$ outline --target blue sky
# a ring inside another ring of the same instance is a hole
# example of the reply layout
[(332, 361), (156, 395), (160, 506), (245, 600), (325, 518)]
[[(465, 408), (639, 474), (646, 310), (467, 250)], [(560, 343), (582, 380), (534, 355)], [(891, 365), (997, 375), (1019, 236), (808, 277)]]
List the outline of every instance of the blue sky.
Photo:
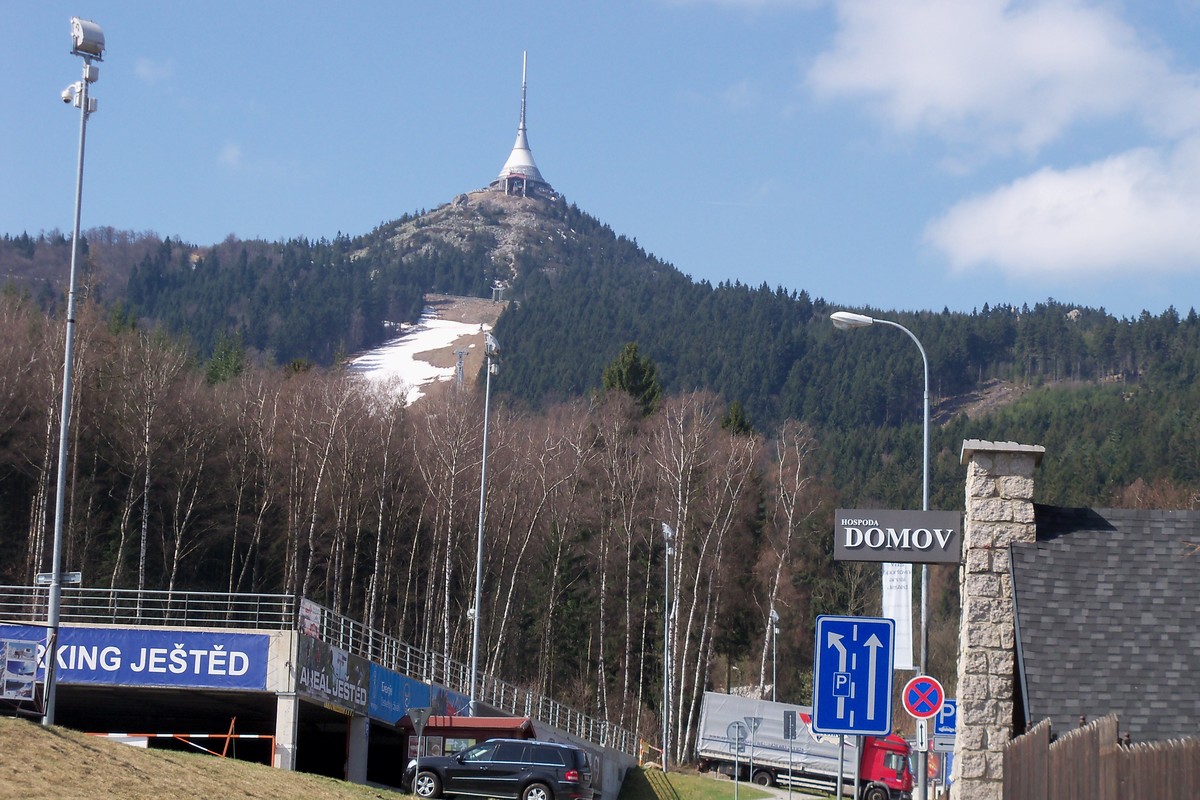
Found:
[(275, 239), (359, 234), (406, 213), (435, 207), (496, 177), (513, 144), (519, 108), (522, 49), (529, 52), (528, 131), (532, 152), (544, 176), (570, 201), (694, 278), (801, 289), (836, 304), (890, 310), (955, 309), (1056, 300), (1103, 308), (1120, 317), (1194, 307), (1200, 293), (1200, 0), (1022, 0), (646, 0), (642, 2), (228, 2), (0, 0), (6, 36), (0, 55), (0, 233), (71, 229), (79, 113), (59, 100), (61, 90), (80, 76), (81, 61), (70, 55), (69, 18), (77, 15), (102, 25), (108, 48), (94, 92), (100, 107), (88, 123), (82, 224), (170, 235), (204, 246), (229, 236)]

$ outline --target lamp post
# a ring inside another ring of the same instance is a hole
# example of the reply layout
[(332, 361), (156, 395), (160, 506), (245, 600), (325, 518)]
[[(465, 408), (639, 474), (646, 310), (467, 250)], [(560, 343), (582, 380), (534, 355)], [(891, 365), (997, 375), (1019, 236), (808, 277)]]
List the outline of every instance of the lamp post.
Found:
[[(832, 313), (830, 317), (835, 328), (842, 330), (864, 327), (874, 324), (886, 325), (903, 331), (916, 345), (922, 357), (924, 372), (923, 411), (922, 505), (922, 511), (929, 511), (929, 418), (929, 365), (925, 350), (918, 338), (907, 328), (896, 322), (850, 312), (840, 311)], [(921, 599), (920, 661), (917, 674), (926, 674), (928, 634), (928, 564), (922, 564), (921, 575)], [(917, 800), (926, 800), (928, 776), (926, 767), (927, 753), (921, 750), (918, 754), (918, 791)]]
[(498, 341), (489, 333), (485, 333), (485, 352), (486, 372), (484, 421), (482, 443), (481, 474), (474, 599), (474, 605), (471, 611), (472, 622), (471, 679), (469, 707), (469, 716), (478, 716), (478, 659), (479, 651), (484, 537), (487, 459), (488, 447), (488, 424), (490, 400), (490, 386), (491, 376), (498, 372), (498, 366), (494, 361), (499, 352)]
[(772, 659), (772, 702), (777, 701), (777, 682), (776, 659), (776, 650), (777, 636), (779, 632), (778, 622), (780, 618), (773, 605), (770, 611), (771, 637)]
[(80, 126), (66, 320), (63, 391), (61, 409), (52, 557), (47, 615), (48, 641), (45, 673), (43, 726), (54, 726), (56, 699), (56, 654), (60, 619), (62, 572), (61, 565), (71, 408), (76, 275), (79, 251), (81, 204), (87, 119), (97, 108), (95, 99), (89, 97), (89, 85), (99, 79), (99, 69), (91, 62), (102, 61), (105, 44), (102, 29), (94, 22), (73, 17), (71, 21), (72, 34), (72, 54), (83, 58), (82, 78), (61, 92), (61, 100), (80, 109)]
[(664, 631), (663, 654), (664, 671), (663, 690), (663, 743), (662, 766), (664, 774), (668, 771), (670, 744), (671, 709), (672, 705), (671, 688), (670, 627), (671, 621), (670, 588), (670, 557), (673, 551), (672, 543), (675, 536), (675, 530), (665, 522), (661, 524), (665, 548), (664, 555)]

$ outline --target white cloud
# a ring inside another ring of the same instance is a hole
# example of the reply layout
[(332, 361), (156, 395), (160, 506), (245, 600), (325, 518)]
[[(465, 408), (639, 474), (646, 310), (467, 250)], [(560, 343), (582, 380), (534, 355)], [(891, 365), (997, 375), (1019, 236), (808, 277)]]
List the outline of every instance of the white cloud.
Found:
[(227, 168), (234, 169), (240, 168), (243, 162), (243, 152), (241, 146), (233, 142), (228, 142), (221, 150), (218, 155), (217, 160), (220, 165)]
[(1020, 3), (1000, 0), (837, 0), (838, 32), (831, 48), (816, 59), (806, 76), (810, 87), (821, 97), (864, 97), (876, 103), (878, 112), (890, 125), (904, 132), (925, 132), (992, 153), (1035, 152), (1078, 122), (1132, 115), (1156, 133), (1174, 137), (1200, 127), (1200, 79), (1173, 70), (1166, 56), (1152, 48), (1108, 7), (1075, 0), (1038, 0)]
[(143, 57), (136, 60), (134, 68), (135, 76), (144, 83), (153, 86), (161, 84), (168, 81), (174, 77), (175, 65), (174, 60), (156, 61)]
[(1188, 139), (1167, 153), (1149, 148), (1136, 149), (1081, 167), (1065, 170), (1046, 168), (987, 194), (966, 200), (926, 227), (925, 240), (944, 254), (957, 271), (992, 265), (1014, 277), (1064, 279), (1109, 277), (1124, 273), (1140, 274), (1200, 269), (1200, 138)]

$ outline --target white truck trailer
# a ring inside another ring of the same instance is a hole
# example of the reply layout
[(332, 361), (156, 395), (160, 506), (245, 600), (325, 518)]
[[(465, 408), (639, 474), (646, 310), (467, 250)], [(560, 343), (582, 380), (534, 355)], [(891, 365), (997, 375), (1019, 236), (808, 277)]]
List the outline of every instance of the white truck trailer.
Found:
[[(701, 769), (715, 771), (763, 785), (788, 785), (834, 791), (839, 769), (839, 737), (816, 734), (811, 730), (811, 708), (706, 691), (703, 700), (695, 753)], [(901, 737), (892, 734), (888, 738), (846, 736), (842, 766), (844, 786), (853, 788), (854, 764), (859, 763), (860, 800), (911, 800), (913, 783), (910, 761), (911, 749)]]

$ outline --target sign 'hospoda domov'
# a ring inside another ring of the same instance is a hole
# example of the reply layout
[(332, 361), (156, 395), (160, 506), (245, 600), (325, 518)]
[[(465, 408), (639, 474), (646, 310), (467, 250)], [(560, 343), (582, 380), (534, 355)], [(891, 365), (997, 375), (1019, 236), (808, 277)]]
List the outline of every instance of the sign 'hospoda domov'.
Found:
[(961, 513), (951, 511), (855, 510), (838, 509), (835, 514), (835, 533), (834, 554), (835, 560), (904, 563), (959, 563), (961, 548)]

